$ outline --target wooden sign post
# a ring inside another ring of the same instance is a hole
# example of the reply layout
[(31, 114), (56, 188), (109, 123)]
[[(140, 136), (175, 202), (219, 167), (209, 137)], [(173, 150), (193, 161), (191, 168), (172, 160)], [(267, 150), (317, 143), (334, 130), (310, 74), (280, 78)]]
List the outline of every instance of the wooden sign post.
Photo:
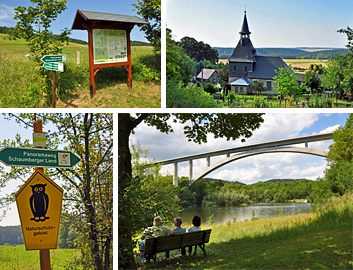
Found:
[(41, 58), (41, 61), (45, 62), (44, 63), (44, 68), (48, 70), (53, 70), (53, 79), (52, 83), (53, 87), (52, 96), (52, 108), (55, 108), (55, 102), (56, 96), (55, 92), (56, 84), (56, 71), (64, 72), (64, 68), (63, 63), (57, 63), (60, 62), (66, 62), (67, 58), (67, 55), (46, 55)]
[(84, 30), (88, 30), (89, 54), (90, 91), (91, 99), (95, 94), (94, 77), (101, 68), (119, 66), (123, 66), (127, 72), (127, 84), (130, 89), (132, 86), (131, 61), (131, 52), (130, 33), (136, 23), (138, 25), (149, 24), (149, 23), (135, 16), (122, 15), (118, 14), (107, 13), (77, 10), (72, 29)]

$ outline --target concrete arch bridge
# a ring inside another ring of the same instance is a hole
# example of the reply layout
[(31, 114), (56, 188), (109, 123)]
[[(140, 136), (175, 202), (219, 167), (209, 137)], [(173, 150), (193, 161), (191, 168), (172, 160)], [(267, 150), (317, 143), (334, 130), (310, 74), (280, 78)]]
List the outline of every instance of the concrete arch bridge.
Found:
[[(272, 153), (287, 152), (307, 154), (326, 157), (326, 151), (310, 148), (308, 147), (308, 143), (311, 142), (327, 140), (333, 139), (333, 133), (324, 133), (326, 134), (311, 135), (288, 139), (279, 140), (243, 146), (220, 150), (180, 157), (156, 162), (155, 164), (160, 164), (165, 165), (170, 164), (174, 164), (174, 168), (173, 185), (178, 186), (178, 163), (188, 161), (189, 163), (189, 179), (195, 181), (200, 179), (215, 170), (231, 162), (241, 159), (256, 155), (268, 153)], [(200, 173), (197, 176), (193, 177), (193, 160), (205, 158), (207, 167)], [(227, 156), (222, 160), (212, 165), (210, 163), (210, 157), (219, 156), (223, 155)], [(292, 145), (305, 143), (305, 147), (296, 147)]]

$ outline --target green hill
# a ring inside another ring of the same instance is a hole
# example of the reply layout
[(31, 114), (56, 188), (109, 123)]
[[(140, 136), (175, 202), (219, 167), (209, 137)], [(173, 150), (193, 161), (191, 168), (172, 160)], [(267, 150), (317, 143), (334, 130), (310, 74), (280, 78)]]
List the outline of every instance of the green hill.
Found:
[[(331, 59), (332, 57), (349, 53), (349, 49), (333, 49), (321, 50), (313, 52), (308, 52), (304, 50), (300, 49), (292, 48), (256, 48), (256, 52), (258, 56), (278, 56), (284, 59)], [(219, 54), (219, 59), (229, 59), (233, 52), (234, 48), (213, 47), (217, 49)]]

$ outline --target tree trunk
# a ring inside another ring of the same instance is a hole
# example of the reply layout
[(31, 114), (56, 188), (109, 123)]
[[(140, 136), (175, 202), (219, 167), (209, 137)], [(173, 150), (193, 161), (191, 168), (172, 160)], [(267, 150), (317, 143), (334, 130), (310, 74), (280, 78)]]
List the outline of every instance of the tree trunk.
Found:
[(86, 185), (84, 189), (84, 196), (85, 196), (84, 200), (86, 211), (88, 215), (88, 219), (90, 224), (89, 229), (89, 237), (91, 244), (90, 248), (95, 262), (96, 270), (103, 270), (102, 260), (99, 253), (99, 245), (97, 235), (97, 226), (95, 217), (96, 215), (94, 207), (92, 205), (91, 197), (90, 193), (91, 189), (91, 181), (90, 162), (89, 153), (90, 155), (89, 144), (89, 135), (92, 124), (93, 119), (91, 114), (91, 120), (88, 119), (88, 114), (85, 114), (84, 120), (85, 132), (84, 138), (85, 142), (85, 161)]
[(131, 229), (131, 211), (128, 200), (124, 201), (124, 191), (130, 184), (132, 175), (131, 158), (131, 154), (129, 148), (129, 138), (132, 128), (132, 122), (130, 118), (130, 114), (118, 114), (118, 190), (119, 202), (118, 223), (119, 231), (118, 229), (119, 264), (119, 268), (128, 269), (135, 269), (137, 268), (134, 257), (132, 236)]

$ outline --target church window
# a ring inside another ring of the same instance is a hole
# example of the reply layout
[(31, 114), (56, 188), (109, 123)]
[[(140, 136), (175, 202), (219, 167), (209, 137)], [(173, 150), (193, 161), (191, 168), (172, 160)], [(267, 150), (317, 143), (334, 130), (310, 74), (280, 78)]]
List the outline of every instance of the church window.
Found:
[(243, 87), (240, 87), (240, 94), (243, 94)]
[(234, 64), (233, 68), (233, 72), (236, 72), (236, 66)]
[(245, 66), (244, 68), (244, 72), (247, 72), (249, 70), (247, 68), (249, 67)]
[(267, 91), (271, 91), (272, 86), (272, 82), (271, 81), (267, 81)]
[(239, 92), (238, 91), (238, 87), (235, 87), (234, 90), (235, 93)]

